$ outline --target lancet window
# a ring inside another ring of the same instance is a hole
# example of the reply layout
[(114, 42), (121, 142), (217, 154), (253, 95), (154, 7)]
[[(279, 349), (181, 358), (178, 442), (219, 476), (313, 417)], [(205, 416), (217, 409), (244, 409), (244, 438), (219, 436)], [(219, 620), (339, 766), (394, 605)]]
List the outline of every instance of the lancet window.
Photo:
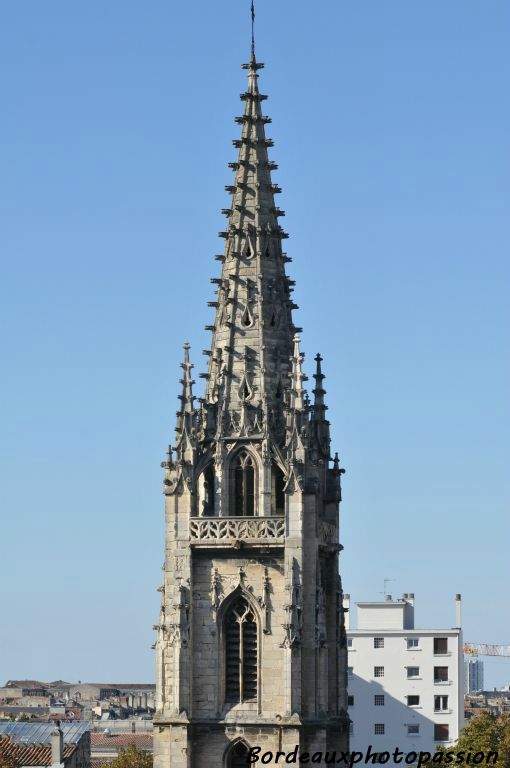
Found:
[(256, 477), (254, 460), (248, 452), (243, 451), (235, 457), (232, 475), (233, 485), (233, 508), (230, 513), (237, 516), (253, 516), (255, 513), (255, 487)]
[(284, 491), (285, 481), (284, 475), (279, 466), (274, 465), (272, 469), (271, 480), (271, 515), (284, 515), (285, 509), (285, 495)]
[(242, 597), (235, 601), (225, 616), (224, 632), (225, 642), (225, 696), (226, 702), (234, 704), (246, 702), (252, 702), (257, 700), (258, 679), (258, 638), (256, 618), (246, 599)]
[(204, 470), (199, 477), (198, 484), (198, 514), (201, 516), (210, 516), (215, 514), (215, 477), (214, 464), (211, 462)]

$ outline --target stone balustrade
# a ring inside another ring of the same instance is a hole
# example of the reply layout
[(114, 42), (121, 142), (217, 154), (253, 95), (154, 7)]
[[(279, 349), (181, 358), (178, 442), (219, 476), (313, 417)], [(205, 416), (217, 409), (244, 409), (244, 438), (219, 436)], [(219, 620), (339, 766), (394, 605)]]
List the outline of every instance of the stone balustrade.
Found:
[(236, 517), (214, 518), (192, 518), (190, 522), (190, 541), (192, 546), (216, 546), (220, 545), (235, 546), (240, 544), (271, 545), (283, 545), (285, 538), (285, 517), (270, 516), (272, 517)]

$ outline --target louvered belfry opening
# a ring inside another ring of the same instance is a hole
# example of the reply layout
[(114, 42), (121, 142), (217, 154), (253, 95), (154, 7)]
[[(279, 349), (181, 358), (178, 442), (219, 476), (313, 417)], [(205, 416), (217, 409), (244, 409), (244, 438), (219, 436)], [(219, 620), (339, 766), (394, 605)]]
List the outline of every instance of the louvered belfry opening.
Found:
[(245, 598), (239, 598), (233, 605), (228, 612), (225, 619), (225, 651), (226, 689), (225, 694), (226, 702), (234, 704), (257, 701), (258, 663), (258, 646), (256, 618)]
[(271, 515), (284, 515), (285, 509), (285, 493), (284, 489), (285, 485), (285, 479), (282, 471), (278, 466), (274, 465), (272, 469), (271, 484)]
[(204, 473), (205, 508), (204, 510), (205, 514), (211, 515), (215, 515), (215, 483), (214, 466), (212, 462), (206, 469)]
[(233, 472), (234, 496), (234, 510), (231, 512), (236, 516), (254, 516), (255, 512), (255, 469), (253, 459), (248, 452), (243, 451), (236, 457)]
[(230, 752), (228, 762), (227, 761), (228, 768), (245, 768), (249, 763), (249, 750), (247, 746), (241, 742), (238, 742), (233, 748)]

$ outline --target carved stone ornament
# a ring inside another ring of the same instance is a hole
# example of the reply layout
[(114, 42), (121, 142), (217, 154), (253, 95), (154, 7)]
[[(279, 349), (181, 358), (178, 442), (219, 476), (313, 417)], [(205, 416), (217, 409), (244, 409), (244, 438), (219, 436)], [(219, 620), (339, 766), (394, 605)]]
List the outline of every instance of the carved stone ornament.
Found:
[(285, 606), (286, 616), (286, 622), (283, 626), (285, 633), (284, 640), (280, 647), (292, 649), (299, 646), (302, 641), (302, 616), (301, 593), (297, 564), (294, 558), (290, 571), (290, 578), (285, 588), (288, 594), (288, 600)]
[(189, 621), (189, 612), (190, 606), (189, 589), (181, 583), (179, 586), (179, 598), (178, 603), (173, 606), (176, 621), (169, 624), (169, 642), (173, 645), (177, 644), (184, 648), (188, 647), (190, 630)]
[(214, 617), (216, 616), (218, 608), (221, 602), (223, 592), (222, 583), (221, 577), (219, 573), (218, 568), (214, 568), (213, 570), (211, 582), (211, 605)]
[(263, 611), (263, 630), (264, 634), (270, 634), (271, 632), (270, 620), (271, 616), (271, 600), (270, 596), (272, 591), (271, 582), (267, 565), (264, 569), (263, 585), (262, 590), (262, 595), (259, 599), (259, 603)]

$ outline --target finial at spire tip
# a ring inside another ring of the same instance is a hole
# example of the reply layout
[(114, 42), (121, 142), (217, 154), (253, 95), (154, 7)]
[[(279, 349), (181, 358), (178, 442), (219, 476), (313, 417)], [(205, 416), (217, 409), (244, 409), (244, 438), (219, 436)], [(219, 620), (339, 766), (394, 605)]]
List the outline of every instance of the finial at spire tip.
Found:
[(255, 56), (255, 38), (254, 34), (255, 16), (254, 0), (251, 0), (251, 59), (250, 63), (253, 65), (256, 61)]

